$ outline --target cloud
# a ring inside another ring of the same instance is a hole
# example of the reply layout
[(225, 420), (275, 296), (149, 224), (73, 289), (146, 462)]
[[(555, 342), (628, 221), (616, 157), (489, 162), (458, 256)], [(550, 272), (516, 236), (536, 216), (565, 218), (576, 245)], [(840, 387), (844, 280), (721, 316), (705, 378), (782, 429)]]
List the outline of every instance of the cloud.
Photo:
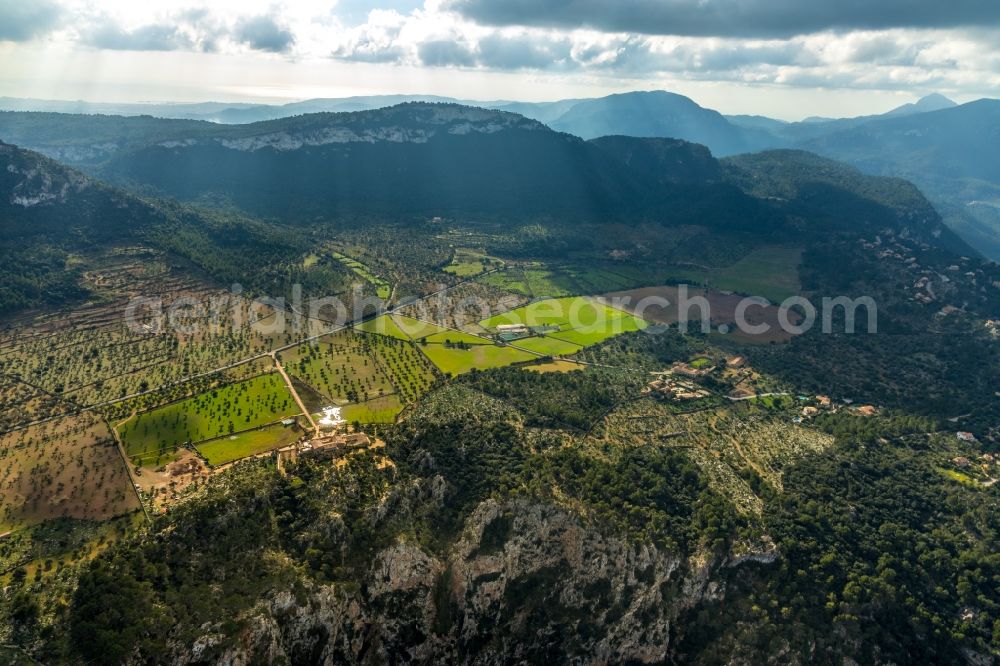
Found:
[(177, 25), (157, 24), (146, 25), (132, 30), (126, 30), (113, 23), (109, 23), (86, 32), (83, 36), (84, 42), (98, 48), (112, 50), (155, 51), (168, 51), (193, 48), (194, 44), (190, 37), (179, 29)]
[(705, 36), (779, 38), (827, 31), (880, 30), (895, 28), (949, 28), (1000, 24), (1000, 3), (995, 0), (838, 0), (593, 0), (444, 0), (444, 7), (480, 24), (496, 26), (531, 26), (567, 29), (586, 28), (609, 32), (687, 36)]
[(410, 49), (400, 42), (400, 33), (407, 20), (404, 16), (394, 11), (375, 10), (371, 13), (366, 23), (344, 32), (344, 41), (333, 49), (332, 56), (339, 59), (373, 63), (390, 63), (403, 61), (410, 54)]
[(47, 0), (0, 0), (0, 41), (26, 41), (51, 31), (58, 25), (62, 16), (62, 9), (54, 3)]
[(418, 56), (421, 63), (428, 66), (451, 66), (470, 67), (476, 65), (476, 57), (473, 51), (467, 46), (459, 42), (448, 40), (433, 40), (420, 43), (417, 49)]
[(281, 26), (273, 16), (261, 15), (241, 19), (237, 21), (233, 34), (233, 39), (239, 43), (245, 44), (257, 50), (279, 53), (286, 52), (290, 50), (295, 41), (295, 36), (288, 28)]
[(568, 65), (571, 61), (572, 41), (566, 37), (548, 38), (526, 35), (506, 36), (494, 33), (485, 37), (478, 44), (478, 63), (486, 67), (506, 70), (529, 69), (543, 69)]

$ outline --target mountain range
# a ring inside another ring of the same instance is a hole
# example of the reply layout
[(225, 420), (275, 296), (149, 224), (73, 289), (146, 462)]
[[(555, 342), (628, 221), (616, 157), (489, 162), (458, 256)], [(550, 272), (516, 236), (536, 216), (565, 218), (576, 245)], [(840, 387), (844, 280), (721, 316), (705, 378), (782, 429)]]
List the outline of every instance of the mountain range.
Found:
[(528, 221), (559, 225), (647, 222), (662, 225), (699, 225), (723, 239), (741, 235), (749, 243), (818, 241), (836, 233), (872, 236), (885, 230), (960, 254), (976, 253), (945, 226), (934, 209), (914, 186), (900, 179), (868, 176), (852, 167), (802, 151), (767, 152), (719, 161), (702, 145), (675, 139), (607, 136), (588, 141), (517, 114), (447, 103), (414, 102), (371, 111), (312, 114), (242, 125), (220, 125), (201, 121), (44, 114), (6, 114), (20, 139), (50, 137), (40, 149), (83, 166), (85, 174), (33, 152), (3, 144), (7, 165), (2, 185), (6, 251), (42, 257), (44, 247), (56, 250), (52, 273), (59, 274), (71, 246), (96, 246), (110, 238), (145, 240), (200, 263), (199, 257), (215, 254), (214, 263), (235, 274), (246, 272), (246, 262), (258, 262), (261, 248), (278, 257), (295, 254), (291, 228), (361, 219), (424, 220), (442, 215), (520, 225)]
[[(786, 122), (760, 116), (725, 116), (680, 95), (659, 90), (615, 95), (594, 99), (573, 99), (542, 103), (506, 102), (465, 102), (479, 107), (514, 113), (584, 139), (617, 136), (674, 138), (705, 145), (718, 157), (771, 149), (800, 149), (844, 161), (872, 174), (898, 176), (910, 180), (927, 193), (952, 229), (990, 258), (1000, 261), (1000, 169), (996, 157), (1000, 152), (1000, 102), (986, 99), (959, 105), (937, 93), (879, 115), (840, 119), (810, 118), (800, 122)], [(121, 153), (144, 148), (156, 141), (226, 133), (218, 124), (243, 124), (256, 129), (268, 127), (252, 123), (315, 113), (337, 113), (373, 110), (404, 102), (460, 103), (447, 97), (388, 95), (314, 100), (279, 105), (207, 103), (201, 104), (91, 104), (79, 102), (50, 102), (1, 98), (0, 107), (22, 112), (0, 112), (0, 138), (80, 167), (98, 165)], [(27, 108), (47, 113), (24, 113)]]

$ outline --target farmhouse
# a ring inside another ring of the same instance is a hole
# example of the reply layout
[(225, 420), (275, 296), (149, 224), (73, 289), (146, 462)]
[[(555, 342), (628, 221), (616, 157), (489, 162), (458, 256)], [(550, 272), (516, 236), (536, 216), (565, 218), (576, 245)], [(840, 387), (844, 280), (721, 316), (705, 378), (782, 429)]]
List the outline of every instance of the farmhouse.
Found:
[(977, 440), (973, 433), (969, 432), (959, 431), (961, 432), (956, 433), (958, 439), (962, 441), (969, 442), (976, 442)]
[(709, 392), (690, 382), (665, 377), (661, 377), (647, 384), (642, 393), (646, 395), (654, 395), (661, 398), (676, 401), (686, 401), (704, 398), (710, 396)]

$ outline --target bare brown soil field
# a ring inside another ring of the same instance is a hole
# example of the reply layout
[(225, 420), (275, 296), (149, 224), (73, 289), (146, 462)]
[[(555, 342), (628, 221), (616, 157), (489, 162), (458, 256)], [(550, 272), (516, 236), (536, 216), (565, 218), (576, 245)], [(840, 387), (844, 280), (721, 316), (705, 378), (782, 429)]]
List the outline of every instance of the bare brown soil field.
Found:
[(53, 518), (66, 517), (81, 519), (103, 520), (139, 509), (139, 504), (121, 456), (109, 430), (103, 420), (92, 414), (81, 414), (60, 419), (0, 436), (0, 529), (7, 531)]
[[(756, 334), (740, 331), (734, 326), (737, 306), (747, 297), (693, 287), (688, 289), (687, 299), (703, 298), (708, 301), (710, 308), (710, 318), (713, 328), (723, 324), (730, 326), (729, 335), (757, 343), (786, 342), (792, 338), (792, 334), (782, 330), (778, 317), (779, 308), (774, 305), (752, 305), (745, 311), (745, 322), (754, 326), (765, 324), (770, 327), (766, 333)], [(679, 287), (665, 285), (607, 293), (603, 297), (610, 304), (654, 323), (670, 325), (678, 323)], [(692, 305), (688, 312), (689, 317), (697, 320), (692, 325), (696, 330), (701, 313), (697, 305)], [(797, 312), (789, 311), (789, 321), (797, 325), (803, 319)]]

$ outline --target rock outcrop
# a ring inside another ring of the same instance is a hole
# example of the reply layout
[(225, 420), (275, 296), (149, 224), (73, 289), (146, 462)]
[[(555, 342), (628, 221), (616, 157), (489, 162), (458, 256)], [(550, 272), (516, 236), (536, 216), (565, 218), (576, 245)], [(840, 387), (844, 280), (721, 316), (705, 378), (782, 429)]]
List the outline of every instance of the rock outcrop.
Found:
[[(490, 500), (479, 505), (444, 555), (433, 556), (411, 542), (400, 541), (379, 552), (359, 586), (315, 585), (271, 594), (243, 619), (244, 630), (216, 661), (235, 666), (253, 663), (365, 663), (455, 661), (488, 664), (549, 659), (588, 662), (660, 662), (670, 657), (674, 624), (680, 613), (703, 601), (721, 599), (725, 589), (711, 575), (722, 563), (708, 557), (686, 558), (651, 545), (597, 532), (565, 507), (521, 500), (502, 503)], [(192, 663), (204, 658), (219, 629), (204, 626), (204, 634), (191, 646), (178, 647), (177, 662)]]

